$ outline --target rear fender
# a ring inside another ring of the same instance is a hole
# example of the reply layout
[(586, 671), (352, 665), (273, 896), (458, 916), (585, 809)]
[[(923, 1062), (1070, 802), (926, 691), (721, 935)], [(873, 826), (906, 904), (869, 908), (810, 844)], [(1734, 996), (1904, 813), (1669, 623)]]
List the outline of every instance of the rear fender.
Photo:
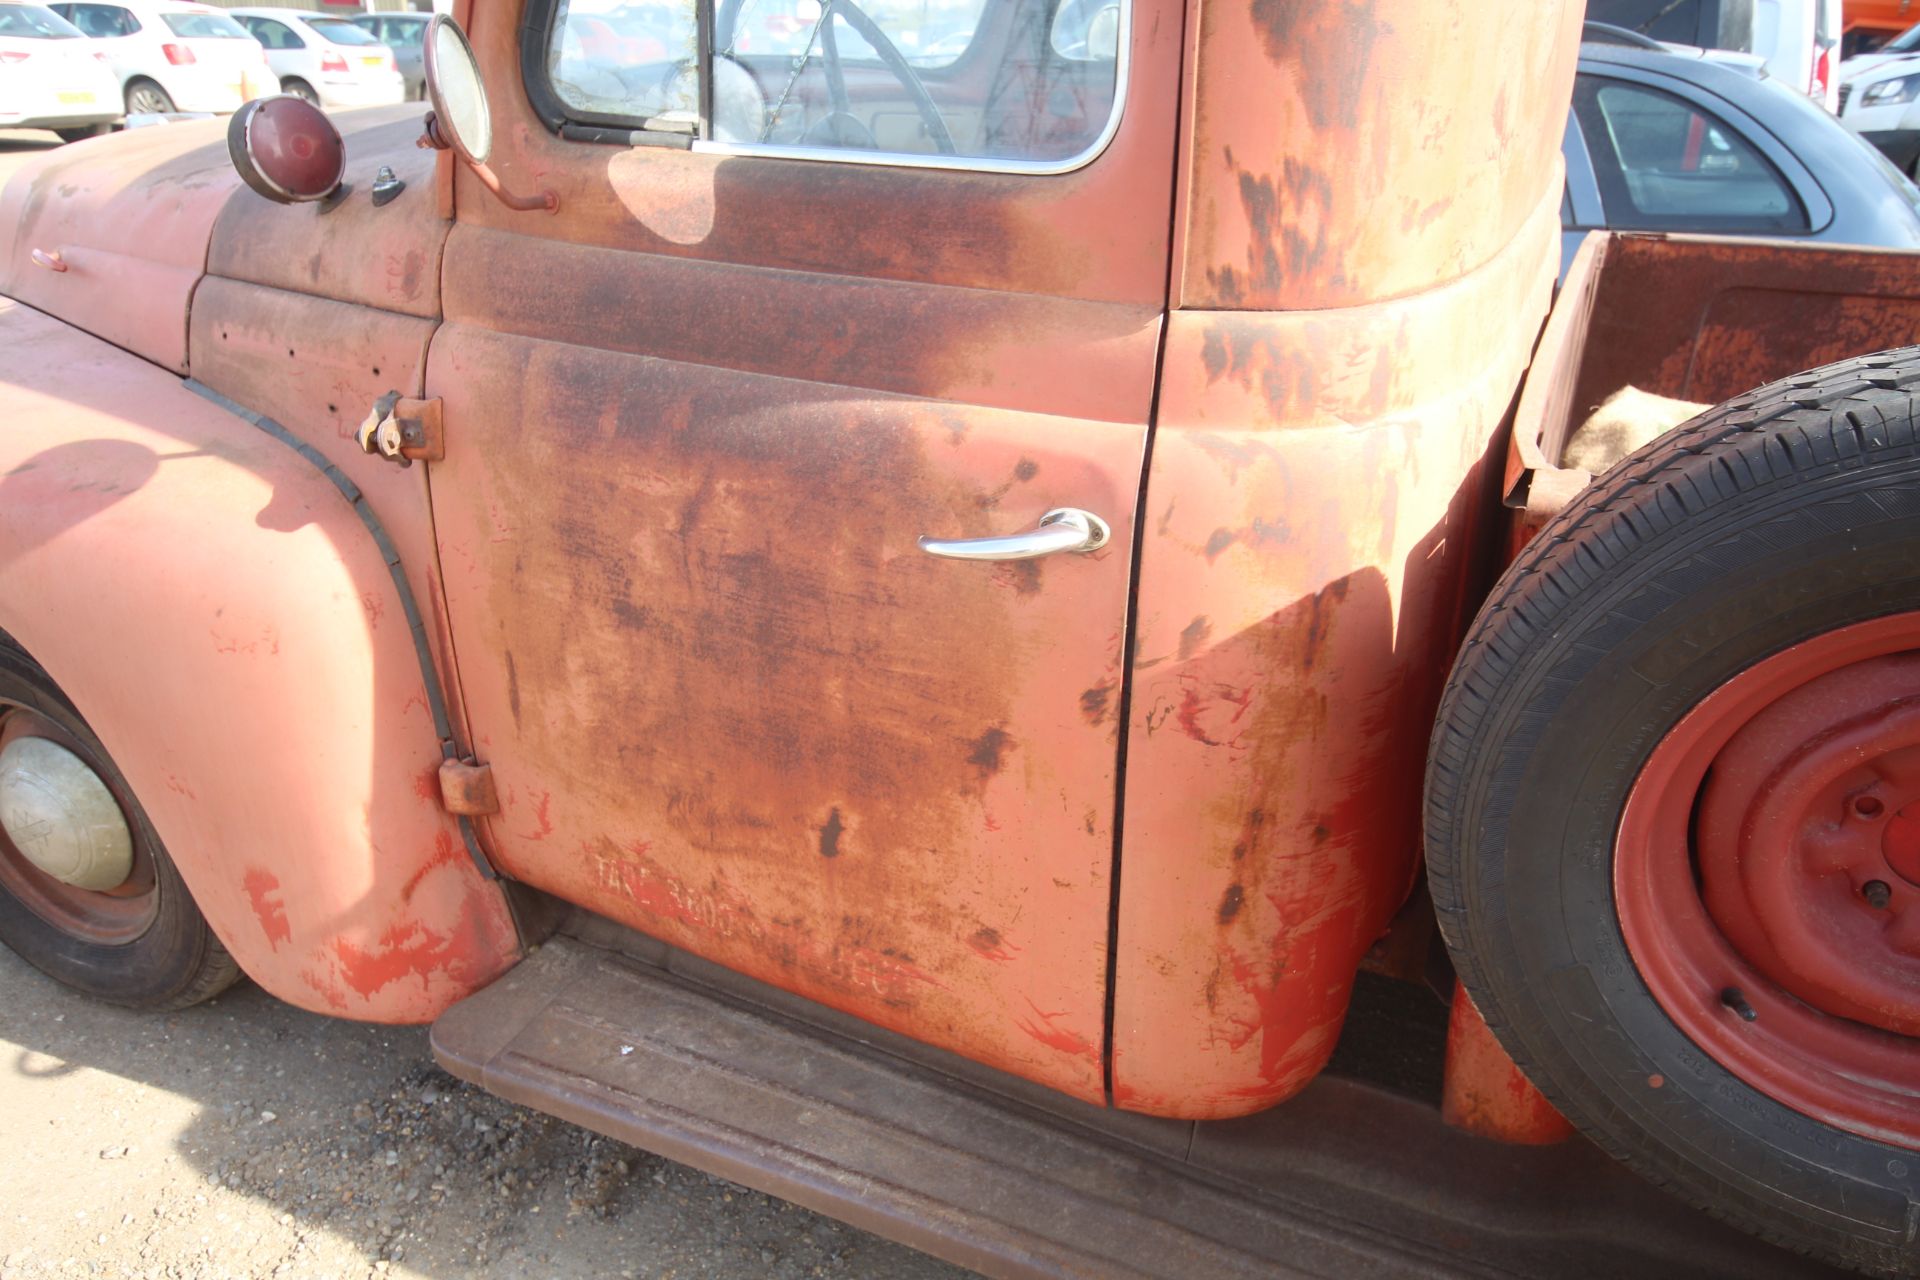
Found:
[(247, 973), (275, 995), (308, 1009), (383, 1022), (424, 1021), (498, 975), (520, 955), (503, 890), (480, 874), (438, 798), (439, 738), (401, 598), (378, 547), (345, 497), (298, 452), (154, 366), (19, 303), (0, 297), (0, 625), (47, 668), (93, 727), (129, 780), (210, 924)]

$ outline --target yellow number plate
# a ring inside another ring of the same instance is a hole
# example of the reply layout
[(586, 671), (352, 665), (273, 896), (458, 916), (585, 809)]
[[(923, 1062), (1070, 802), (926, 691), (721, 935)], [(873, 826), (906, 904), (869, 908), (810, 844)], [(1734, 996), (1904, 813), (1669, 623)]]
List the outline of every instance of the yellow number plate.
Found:
[(64, 105), (92, 104), (95, 100), (95, 96), (92, 92), (80, 91), (63, 91), (58, 93), (58, 101)]
[(368, 66), (379, 67), (385, 65), (385, 58), (375, 55), (363, 56), (363, 63)]

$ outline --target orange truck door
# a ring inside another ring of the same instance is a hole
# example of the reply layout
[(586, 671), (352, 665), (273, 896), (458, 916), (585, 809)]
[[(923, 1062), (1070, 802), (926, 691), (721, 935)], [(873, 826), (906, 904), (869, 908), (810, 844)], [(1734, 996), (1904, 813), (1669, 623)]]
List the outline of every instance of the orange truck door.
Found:
[[(462, 170), (445, 261), (445, 325), (431, 346), (427, 393), (444, 398), (449, 449), (430, 477), (449, 608), (473, 738), (503, 800), (486, 836), (505, 872), (718, 963), (1085, 1098), (1101, 1098), (1122, 659), (1134, 532), (1169, 257), (1180, 6), (1154, 1), (1076, 7), (1050, 31), (1039, 0), (971, 0), (924, 28), (921, 4), (866, 0), (864, 12), (915, 55), (903, 71), (846, 23), (831, 68), (803, 45), (818, 4), (781, 23), (749, 4), (715, 83), (717, 139), (691, 147), (652, 144), (677, 125), (650, 48), (694, 48), (691, 2), (675, 30), (620, 41), (531, 1), (475, 8), (472, 36), (496, 99), (494, 167), (511, 189), (554, 189), (559, 212), (510, 213)], [(918, 540), (1024, 534), (1059, 507), (1094, 512), (1112, 531), (1102, 550), (977, 563), (928, 555)]]

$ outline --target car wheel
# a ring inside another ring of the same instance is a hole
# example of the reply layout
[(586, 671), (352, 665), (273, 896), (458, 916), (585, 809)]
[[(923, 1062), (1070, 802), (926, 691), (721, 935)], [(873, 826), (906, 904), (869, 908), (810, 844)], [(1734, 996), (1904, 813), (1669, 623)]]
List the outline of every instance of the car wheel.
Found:
[(307, 83), (298, 79), (288, 79), (282, 82), (282, 93), (297, 97), (315, 106), (320, 106), (320, 100), (315, 90)]
[(176, 1009), (207, 999), (237, 980), (239, 969), (204, 920), (135, 797), (100, 742), (43, 668), (0, 633), (0, 941), (37, 968), (70, 987), (111, 1003), (146, 1009)]
[(1778, 1243), (1868, 1271), (1920, 1275), (1920, 648), (1920, 429), (1910, 388), (1920, 384), (1920, 347), (1789, 378), (1712, 410), (1613, 467), (1533, 540), (1482, 610), (1449, 682), (1430, 749), (1426, 817), (1430, 881), (1443, 932), (1474, 1002), (1528, 1076), (1594, 1141), (1686, 1199)]
[(108, 134), (113, 130), (110, 124), (103, 123), (92, 125), (54, 130), (64, 142), (70, 143)]
[(153, 81), (141, 79), (130, 82), (126, 90), (126, 105), (129, 114), (168, 114), (175, 110), (174, 103), (166, 91)]

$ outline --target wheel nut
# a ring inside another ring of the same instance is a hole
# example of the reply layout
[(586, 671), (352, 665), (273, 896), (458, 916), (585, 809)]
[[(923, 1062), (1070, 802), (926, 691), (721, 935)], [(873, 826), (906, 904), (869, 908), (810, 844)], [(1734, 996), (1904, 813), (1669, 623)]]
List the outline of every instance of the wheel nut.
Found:
[(1882, 880), (1871, 880), (1862, 886), (1861, 893), (1868, 904), (1876, 910), (1883, 910), (1889, 905), (1891, 893), (1889, 885)]

